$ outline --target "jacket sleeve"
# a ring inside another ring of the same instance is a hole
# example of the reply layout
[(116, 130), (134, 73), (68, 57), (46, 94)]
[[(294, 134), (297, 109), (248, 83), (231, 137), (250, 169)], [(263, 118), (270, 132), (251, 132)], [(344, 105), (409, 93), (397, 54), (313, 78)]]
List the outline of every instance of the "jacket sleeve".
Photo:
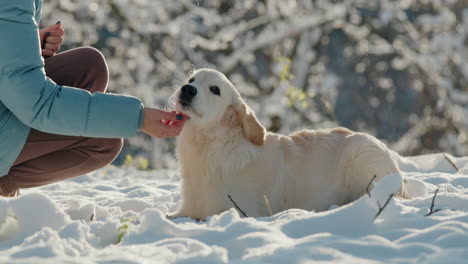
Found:
[(35, 18), (38, 14), (36, 10), (37, 0), (2, 0), (0, 8), (0, 101), (20, 120), (25, 124), (40, 131), (58, 134), (95, 137), (127, 137), (134, 136), (141, 127), (143, 116), (143, 105), (139, 99), (128, 96), (98, 93), (91, 94), (86, 90), (57, 85), (45, 75), (37, 24)]

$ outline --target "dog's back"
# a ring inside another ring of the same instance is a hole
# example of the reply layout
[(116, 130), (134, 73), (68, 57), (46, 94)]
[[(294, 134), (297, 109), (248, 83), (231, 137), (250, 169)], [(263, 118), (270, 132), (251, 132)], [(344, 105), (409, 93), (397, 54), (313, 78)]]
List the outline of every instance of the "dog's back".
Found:
[[(275, 168), (269, 170), (284, 173), (284, 179), (280, 176), (274, 176), (276, 183), (272, 178), (271, 181), (265, 180), (269, 184), (277, 185), (276, 191), (268, 196), (284, 196), (276, 206), (278, 211), (290, 208), (299, 208), (318, 211), (328, 210), (331, 205), (342, 205), (350, 202), (365, 194), (367, 187), (374, 177), (376, 181), (389, 174), (400, 172), (388, 149), (383, 143), (368, 134), (356, 133), (344, 128), (337, 128), (329, 130), (306, 130), (297, 132), (287, 136), (268, 134), (264, 144), (266, 160), (270, 160), (269, 166)], [(275, 160), (275, 156), (280, 156), (281, 160)], [(280, 150), (280, 154), (274, 152)]]

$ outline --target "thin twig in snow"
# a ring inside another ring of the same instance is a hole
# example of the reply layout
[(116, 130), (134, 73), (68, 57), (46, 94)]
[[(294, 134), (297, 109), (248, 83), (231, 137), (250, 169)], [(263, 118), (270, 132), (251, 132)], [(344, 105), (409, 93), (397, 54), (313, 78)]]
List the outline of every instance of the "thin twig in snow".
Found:
[(231, 195), (228, 194), (228, 197), (232, 203), (233, 203), (235, 207), (244, 217), (248, 217), (245, 212), (241, 209), (239, 207), (236, 203), (232, 198)]
[(429, 216), (437, 212), (442, 210), (443, 209), (438, 209), (434, 210), (435, 199), (437, 194), (439, 190), (440, 189), (436, 189), (436, 190), (432, 199), (430, 210), (430, 212), (429, 213), (425, 215), (425, 217)]
[(457, 170), (457, 172), (460, 170), (452, 160), (448, 157), (446, 153), (443, 154), (443, 155), (446, 160)]
[(370, 190), (371, 185), (372, 185), (376, 178), (376, 175), (373, 176), (373, 177), (366, 188), (366, 193), (367, 193), (369, 197), (371, 197)]
[(387, 206), (395, 194), (391, 194), (386, 201), (383, 206), (382, 208), (380, 204), (378, 200), (377, 202), (379, 209), (379, 210), (374, 218), (374, 220), (380, 215)]

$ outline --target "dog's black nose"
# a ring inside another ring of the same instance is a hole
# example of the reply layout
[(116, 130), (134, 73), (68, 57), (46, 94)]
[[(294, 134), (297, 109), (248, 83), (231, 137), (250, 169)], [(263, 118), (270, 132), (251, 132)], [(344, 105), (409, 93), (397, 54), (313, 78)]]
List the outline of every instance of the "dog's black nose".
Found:
[(194, 86), (187, 84), (183, 86), (182, 86), (180, 95), (179, 96), (180, 103), (184, 106), (188, 106), (191, 102), (193, 98), (194, 97), (195, 97), (197, 93), (197, 89)]
[(197, 90), (194, 86), (188, 84), (184, 85), (181, 89), (182, 89), (182, 94), (183, 94), (188, 97), (193, 97), (197, 94)]

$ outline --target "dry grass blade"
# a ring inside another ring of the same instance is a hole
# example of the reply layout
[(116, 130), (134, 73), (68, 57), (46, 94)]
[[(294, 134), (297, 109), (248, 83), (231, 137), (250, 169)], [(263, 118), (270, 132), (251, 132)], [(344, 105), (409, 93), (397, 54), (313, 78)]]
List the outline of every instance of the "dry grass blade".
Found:
[(266, 195), (263, 195), (267, 209), (268, 209), (270, 216), (273, 216), (272, 210), (268, 199)]

